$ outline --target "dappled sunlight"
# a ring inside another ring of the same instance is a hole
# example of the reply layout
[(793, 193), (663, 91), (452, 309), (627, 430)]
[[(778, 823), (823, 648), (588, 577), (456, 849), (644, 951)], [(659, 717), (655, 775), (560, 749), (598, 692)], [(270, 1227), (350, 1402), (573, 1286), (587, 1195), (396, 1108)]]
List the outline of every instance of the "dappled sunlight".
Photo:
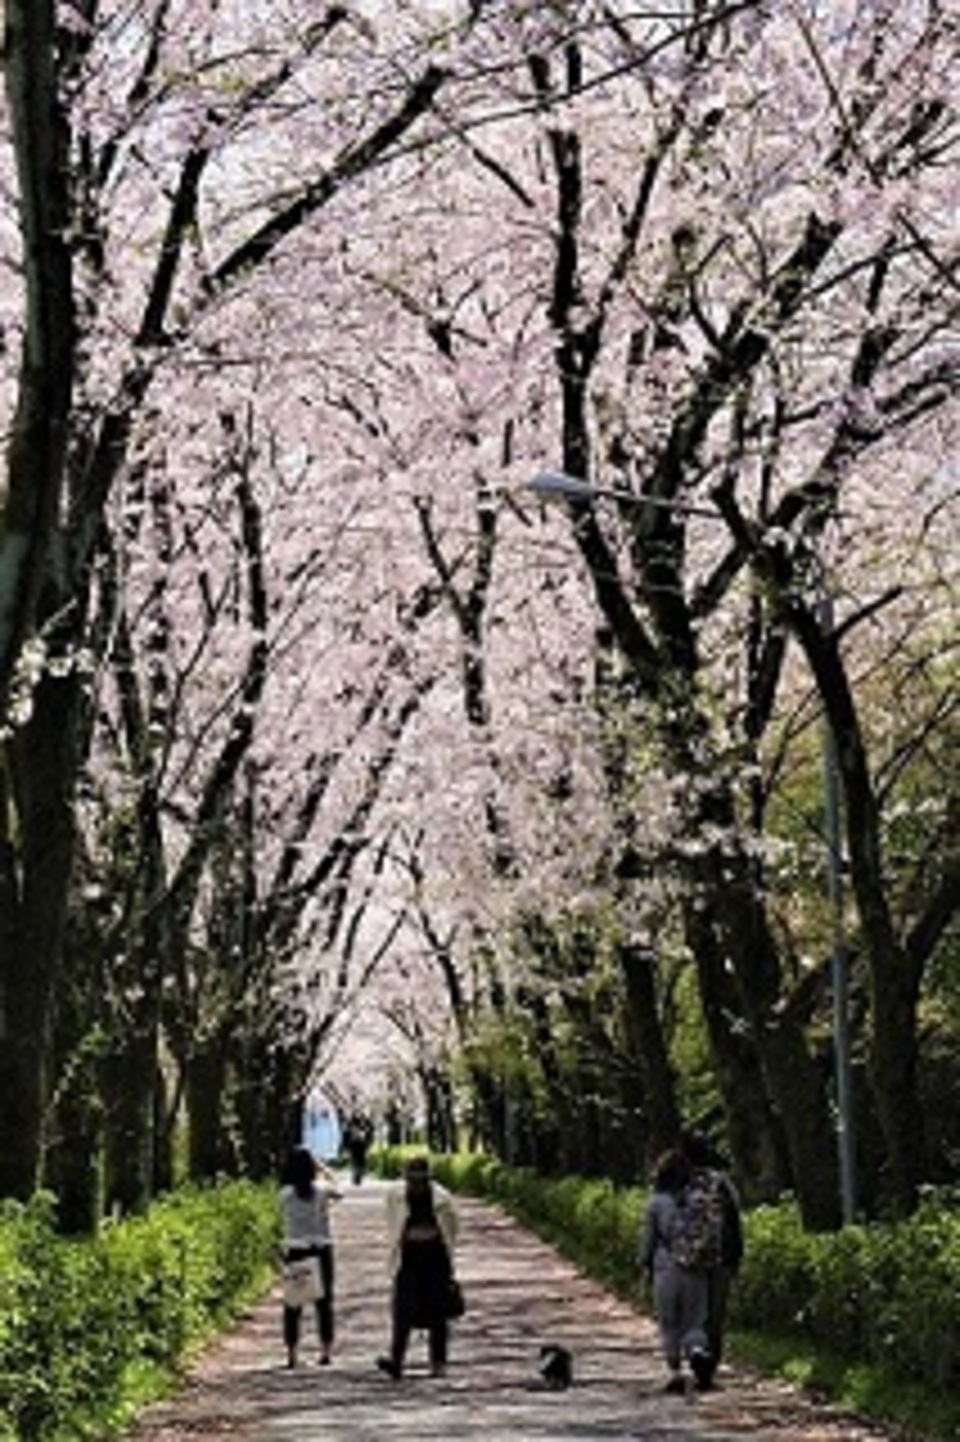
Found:
[[(467, 1315), (453, 1327), (449, 1373), (443, 1380), (429, 1376), (425, 1338), (413, 1334), (404, 1378), (398, 1383), (384, 1378), (373, 1365), (388, 1333), (388, 1296), (384, 1252), (384, 1192), (376, 1181), (348, 1194), (336, 1215), (337, 1281), (337, 1334), (332, 1367), (318, 1368), (306, 1333), (300, 1366), (290, 1372), (284, 1365), (278, 1292), (274, 1290), (194, 1367), (181, 1397), (152, 1408), (128, 1442), (212, 1442), (226, 1435), (254, 1442), (366, 1442), (373, 1438), (447, 1442), (453, 1437), (484, 1442), (680, 1442), (732, 1442), (741, 1437), (763, 1442), (879, 1442), (890, 1435), (812, 1405), (784, 1384), (762, 1382), (723, 1368), (718, 1391), (702, 1397), (675, 1398), (662, 1395), (664, 1376), (654, 1324), (592, 1281), (495, 1208), (461, 1197), (463, 1225), (457, 1268), (467, 1299)], [(538, 1374), (539, 1347), (546, 1342), (560, 1342), (573, 1353), (574, 1383), (568, 1391), (550, 1391)]]

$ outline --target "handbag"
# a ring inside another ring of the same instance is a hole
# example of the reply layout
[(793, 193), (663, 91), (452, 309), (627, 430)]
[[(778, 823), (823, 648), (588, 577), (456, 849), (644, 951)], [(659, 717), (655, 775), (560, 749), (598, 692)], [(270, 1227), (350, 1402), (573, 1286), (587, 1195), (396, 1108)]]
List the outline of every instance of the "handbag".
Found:
[(448, 1319), (458, 1319), (464, 1315), (466, 1308), (465, 1299), (461, 1285), (456, 1278), (451, 1278), (448, 1285), (446, 1314)]
[(308, 1256), (295, 1259), (285, 1260), (282, 1265), (282, 1290), (284, 1306), (294, 1308), (299, 1308), (316, 1302), (323, 1294), (323, 1289), (318, 1258), (314, 1256)]

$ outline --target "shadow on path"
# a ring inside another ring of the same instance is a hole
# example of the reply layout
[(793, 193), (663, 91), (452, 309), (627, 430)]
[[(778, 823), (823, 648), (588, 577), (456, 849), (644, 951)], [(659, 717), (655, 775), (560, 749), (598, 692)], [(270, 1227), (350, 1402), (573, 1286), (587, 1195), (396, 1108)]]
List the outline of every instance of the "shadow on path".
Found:
[[(349, 1189), (335, 1211), (337, 1335), (332, 1366), (317, 1366), (313, 1335), (306, 1331), (299, 1368), (288, 1371), (280, 1331), (280, 1301), (276, 1288), (193, 1366), (178, 1397), (150, 1408), (128, 1438), (132, 1442), (203, 1442), (230, 1437), (250, 1442), (483, 1442), (583, 1442), (640, 1439), (644, 1442), (738, 1442), (882, 1442), (894, 1435), (813, 1405), (786, 1387), (722, 1369), (718, 1391), (689, 1399), (663, 1396), (664, 1373), (653, 1323), (581, 1275), (547, 1246), (490, 1205), (461, 1197), (462, 1240), (457, 1267), (467, 1299), (467, 1315), (453, 1326), (449, 1372), (443, 1379), (428, 1375), (425, 1335), (413, 1335), (405, 1378), (396, 1383), (375, 1370), (375, 1358), (388, 1342), (388, 1296), (383, 1237), (384, 1185), (370, 1181)], [(575, 1386), (564, 1392), (548, 1391), (538, 1376), (539, 1349), (543, 1342), (560, 1342), (574, 1353)]]

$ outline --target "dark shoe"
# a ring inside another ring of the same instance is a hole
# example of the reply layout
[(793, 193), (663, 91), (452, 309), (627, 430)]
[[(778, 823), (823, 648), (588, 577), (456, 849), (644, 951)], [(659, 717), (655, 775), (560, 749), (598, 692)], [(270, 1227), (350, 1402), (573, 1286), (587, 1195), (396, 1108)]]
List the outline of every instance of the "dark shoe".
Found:
[(377, 1358), (376, 1365), (378, 1369), (396, 1380), (401, 1376), (400, 1370), (392, 1358), (385, 1356), (381, 1356)]
[(684, 1395), (686, 1391), (686, 1385), (684, 1377), (679, 1374), (673, 1374), (664, 1387), (664, 1393), (672, 1395)]
[(697, 1390), (702, 1392), (710, 1389), (713, 1381), (714, 1369), (712, 1358), (705, 1351), (697, 1350), (692, 1353), (690, 1359), (690, 1365), (695, 1377)]

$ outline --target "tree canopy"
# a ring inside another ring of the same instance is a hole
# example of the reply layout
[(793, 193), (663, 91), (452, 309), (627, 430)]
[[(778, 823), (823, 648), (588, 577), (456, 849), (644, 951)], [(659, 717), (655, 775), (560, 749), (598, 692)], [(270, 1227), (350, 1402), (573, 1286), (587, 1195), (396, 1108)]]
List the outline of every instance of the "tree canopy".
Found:
[(1, 385), (7, 472), (0, 512), (0, 1096), (0, 1191), (23, 1196), (45, 1178), (82, 1218), (111, 1198), (136, 1207), (172, 1176), (184, 1116), (193, 1173), (273, 1168), (310, 1084), (352, 1055), (382, 1109), (414, 1080), (428, 1124), (447, 1145), (459, 1126), (519, 1161), (635, 1174), (691, 1113), (722, 1135), (748, 1198), (795, 1190), (809, 1226), (838, 1222), (836, 962), (847, 969), (860, 1207), (910, 1210), (922, 1183), (956, 1175), (956, 1112), (930, 1116), (958, 1015), (949, 980), (960, 886), (956, 775), (955, 263), (951, 25), (942, 7), (703, 0), (666, 4), (207, 4), (194, 0), (7, 0)]

